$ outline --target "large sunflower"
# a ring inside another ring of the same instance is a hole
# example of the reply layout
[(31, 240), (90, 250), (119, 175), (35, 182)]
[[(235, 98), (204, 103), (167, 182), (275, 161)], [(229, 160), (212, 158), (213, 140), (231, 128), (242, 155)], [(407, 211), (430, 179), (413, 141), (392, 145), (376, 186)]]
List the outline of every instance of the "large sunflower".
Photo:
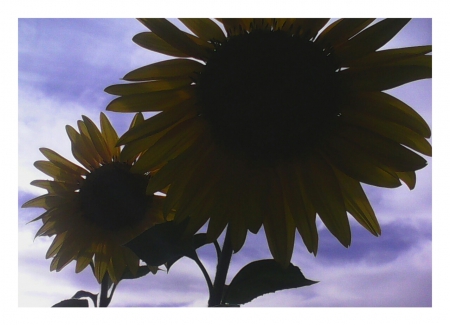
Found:
[(179, 19), (193, 34), (182, 31), (165, 19), (139, 19), (151, 31), (135, 35), (134, 41), (145, 48), (179, 58), (151, 64), (128, 73), (123, 79), (136, 83), (109, 86), (105, 91), (119, 96), (108, 105), (107, 110), (122, 112), (163, 111), (128, 132), (119, 140), (119, 144), (125, 144), (126, 158), (146, 150), (131, 170), (139, 172), (162, 167), (148, 185), (148, 194), (170, 185), (164, 208), (165, 213), (176, 209), (175, 220), (181, 220), (190, 216), (188, 232), (193, 233), (209, 220), (207, 234), (210, 240), (216, 239), (228, 224), (234, 251), (238, 251), (245, 241), (247, 229), (256, 234), (263, 224), (271, 254), (284, 265), (290, 262), (297, 228), (308, 250), (316, 255), (318, 247), (317, 214), (333, 235), (345, 246), (350, 246), (351, 235), (347, 212), (375, 236), (381, 233), (376, 217), (360, 183), (389, 188), (399, 187), (402, 180), (411, 190), (415, 185), (415, 171), (426, 166), (426, 160), (417, 154), (431, 155), (431, 145), (424, 139), (432, 136), (429, 126), (410, 106), (382, 91), (431, 76), (431, 45), (377, 51), (408, 23), (409, 19), (386, 19), (369, 26), (375, 19), (340, 19), (326, 26), (329, 19), (218, 19), (223, 27), (208, 19)]
[[(80, 167), (51, 150), (46, 148), (39, 149), (49, 161), (35, 161), (35, 167), (53, 178), (53, 180), (35, 180), (30, 184), (46, 189), (48, 193), (26, 202), (22, 207), (36, 207), (43, 208), (47, 211), (32, 221), (43, 220), (43, 225), (35, 236), (51, 236), (56, 235), (45, 257), (53, 259), (49, 269), (59, 271), (73, 260), (76, 260), (76, 273), (80, 272), (93, 261), (95, 278), (101, 282), (106, 272), (116, 284), (127, 269), (136, 275), (140, 260), (132, 251), (122, 245), (153, 225), (164, 220), (162, 212), (162, 197), (146, 194), (149, 173), (136, 173), (130, 170), (135, 161), (136, 157), (125, 159), (120, 158), (121, 149), (115, 146), (118, 139), (116, 132), (105, 115), (100, 113), (101, 132), (90, 119), (84, 116), (78, 123), (79, 132), (70, 126), (65, 127), (72, 144), (72, 154), (85, 168)], [(137, 125), (144, 120), (142, 114), (136, 114), (131, 126)]]

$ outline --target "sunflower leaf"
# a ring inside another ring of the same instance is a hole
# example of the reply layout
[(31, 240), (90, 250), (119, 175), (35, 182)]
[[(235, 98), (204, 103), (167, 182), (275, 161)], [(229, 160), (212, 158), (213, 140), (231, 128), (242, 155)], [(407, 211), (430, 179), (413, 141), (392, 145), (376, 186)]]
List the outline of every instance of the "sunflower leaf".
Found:
[(151, 270), (148, 266), (139, 266), (139, 268), (136, 274), (133, 274), (128, 268), (122, 276), (122, 280), (125, 279), (136, 279), (147, 275)]
[(187, 239), (182, 237), (183, 233), (187, 226), (188, 219), (185, 219), (184, 221), (178, 224), (174, 221), (170, 221), (159, 224), (152, 227), (126, 244), (124, 245), (129, 248), (142, 260), (149, 266), (159, 266), (178, 259), (184, 256), (193, 257), (195, 254), (192, 238)]
[(98, 294), (94, 294), (90, 292), (82, 290), (81, 290), (76, 293), (75, 294), (71, 299), (77, 299), (87, 297), (91, 298), (91, 299), (93, 302), (95, 307), (97, 307), (97, 300)]
[[(200, 233), (193, 236), (193, 244), (195, 249), (197, 249), (203, 246), (207, 243), (207, 237), (206, 233)], [(179, 260), (179, 259), (184, 256), (177, 256), (179, 257), (175, 257), (167, 262), (166, 264), (167, 272), (168, 272), (172, 265)]]
[(89, 307), (88, 300), (84, 299), (66, 299), (68, 300), (64, 300), (52, 306), (53, 307)]
[(232, 304), (245, 304), (262, 295), (280, 290), (296, 288), (307, 286), (317, 283), (317, 281), (313, 281), (305, 278), (299, 268), (291, 264), (286, 268), (284, 268), (274, 260), (266, 259), (268, 260), (260, 260), (250, 263), (242, 268), (233, 279), (227, 289), (224, 296), (223, 303)]

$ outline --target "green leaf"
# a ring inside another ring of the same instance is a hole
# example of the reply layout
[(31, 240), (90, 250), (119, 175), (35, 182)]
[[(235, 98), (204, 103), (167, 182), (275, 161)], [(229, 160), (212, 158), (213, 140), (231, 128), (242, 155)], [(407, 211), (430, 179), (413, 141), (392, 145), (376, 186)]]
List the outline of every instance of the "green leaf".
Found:
[(71, 299), (77, 299), (87, 297), (91, 298), (91, 299), (93, 302), (95, 307), (97, 307), (97, 300), (98, 294), (94, 294), (90, 292), (82, 290), (78, 291)]
[(122, 276), (122, 280), (125, 279), (136, 279), (145, 276), (151, 271), (149, 267), (147, 266), (139, 266), (139, 268), (135, 276), (128, 268)]
[(88, 302), (88, 300), (84, 299), (66, 299), (68, 300), (64, 300), (52, 306), (53, 307), (89, 307)]
[[(204, 246), (207, 242), (207, 237), (206, 233), (201, 233), (199, 234), (195, 234), (193, 237), (193, 245), (194, 249), (198, 249), (199, 247)], [(177, 256), (170, 260), (166, 263), (167, 272), (168, 272), (172, 265), (179, 260), (179, 259), (184, 256)]]
[(250, 263), (242, 268), (233, 279), (228, 287), (224, 297), (223, 303), (230, 304), (245, 304), (262, 295), (280, 290), (296, 288), (304, 286), (309, 286), (318, 282), (306, 279), (298, 267), (291, 264), (286, 268), (284, 268), (274, 260), (269, 259), (267, 260), (261, 260)]
[(186, 228), (189, 219), (186, 219), (182, 222), (177, 224), (176, 222), (172, 221), (165, 222), (154, 226), (124, 245), (129, 248), (142, 260), (150, 266), (159, 266), (182, 257), (184, 256), (193, 257), (195, 254), (195, 250), (192, 244), (192, 237), (190, 240), (182, 237), (183, 233)]

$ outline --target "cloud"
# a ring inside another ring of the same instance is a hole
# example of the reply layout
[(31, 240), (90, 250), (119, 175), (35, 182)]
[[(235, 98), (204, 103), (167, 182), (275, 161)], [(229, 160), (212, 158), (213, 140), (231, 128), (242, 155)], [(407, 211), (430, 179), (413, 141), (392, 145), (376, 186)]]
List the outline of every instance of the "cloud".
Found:
[[(33, 167), (33, 161), (45, 159), (37, 148), (48, 147), (73, 161), (65, 125), (75, 126), (83, 113), (98, 124), (99, 114), (113, 98), (102, 89), (117, 82), (126, 72), (162, 58), (137, 46), (130, 41), (135, 34), (146, 30), (141, 24), (133, 20), (97, 19), (81, 20), (19, 19), (19, 206), (34, 196), (46, 192), (29, 185), (32, 180), (49, 178)], [(292, 262), (301, 268), (306, 277), (321, 282), (309, 287), (283, 291), (257, 298), (246, 306), (431, 306), (431, 160), (430, 165), (417, 173), (417, 186), (412, 192), (404, 186), (393, 190), (364, 186), (382, 227), (382, 236), (377, 239), (352, 220), (353, 245), (348, 249), (343, 248), (319, 221), (320, 245), (317, 258), (309, 254), (298, 235)], [(98, 293), (99, 287), (88, 268), (79, 274), (74, 273), (75, 263), (68, 264), (61, 272), (49, 272), (50, 260), (45, 260), (45, 254), (53, 238), (33, 238), (41, 222), (25, 224), (39, 215), (42, 209), (19, 209), (19, 306), (50, 306), (82, 289)], [(208, 296), (205, 280), (194, 262), (184, 259), (176, 263), (166, 275), (163, 271), (137, 280), (120, 282), (111, 306), (206, 306)], [(431, 124), (431, 81), (419, 81), (390, 91), (413, 107)], [(244, 248), (233, 256), (228, 281), (245, 265), (251, 261), (271, 257), (263, 231), (257, 235), (249, 234)], [(424, 44), (431, 42), (428, 21), (412, 21), (398, 37), (414, 36), (413, 40), (406, 40), (394, 45), (403, 46), (413, 43)], [(120, 135), (128, 128), (132, 115), (106, 112)], [(216, 260), (214, 249), (210, 246), (200, 249), (199, 254), (210, 274), (214, 275)]]

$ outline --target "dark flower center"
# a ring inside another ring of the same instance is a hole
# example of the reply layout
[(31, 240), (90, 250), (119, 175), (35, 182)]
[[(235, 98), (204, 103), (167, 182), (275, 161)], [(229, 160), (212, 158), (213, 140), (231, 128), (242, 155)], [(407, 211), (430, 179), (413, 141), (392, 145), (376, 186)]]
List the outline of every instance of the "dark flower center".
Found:
[(229, 38), (226, 43), (217, 45), (215, 51), (207, 62), (204, 70), (199, 77), (198, 85), (201, 113), (209, 122), (215, 142), (225, 150), (233, 153), (242, 158), (253, 161), (276, 161), (280, 159), (287, 159), (300, 155), (310, 147), (319, 133), (325, 129), (329, 121), (338, 115), (335, 103), (338, 92), (335, 81), (337, 65), (332, 61), (333, 56), (324, 52), (311, 41), (280, 31), (257, 30)]
[(144, 218), (146, 210), (150, 197), (146, 195), (146, 188), (148, 181), (148, 177), (144, 175), (140, 175), (132, 174), (129, 170), (131, 166), (124, 163), (116, 162), (104, 165), (88, 174), (79, 192), (81, 206), (84, 217), (98, 226), (104, 229), (111, 230), (117, 230), (138, 224)]

